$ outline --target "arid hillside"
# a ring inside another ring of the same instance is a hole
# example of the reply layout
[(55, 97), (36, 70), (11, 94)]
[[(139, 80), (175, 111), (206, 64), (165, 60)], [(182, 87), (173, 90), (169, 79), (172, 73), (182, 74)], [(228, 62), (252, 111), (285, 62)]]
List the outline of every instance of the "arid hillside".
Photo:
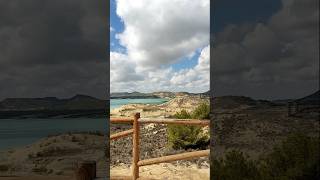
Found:
[(111, 116), (122, 116), (127, 117), (132, 116), (132, 114), (136, 112), (140, 112), (141, 113), (141, 117), (169, 117), (182, 110), (187, 110), (188, 112), (192, 111), (198, 106), (202, 103), (207, 102), (205, 103), (209, 103), (209, 98), (200, 98), (200, 96), (194, 96), (185, 95), (181, 96), (177, 96), (174, 98), (165, 103), (157, 105), (149, 104), (130, 104), (122, 106), (111, 111)]
[(214, 98), (212, 118), (213, 124), (211, 135), (213, 142), (213, 155), (217, 157), (221, 156), (226, 152), (233, 149), (239, 150), (246, 153), (252, 158), (257, 158), (262, 154), (270, 152), (274, 145), (286, 138), (289, 134), (300, 133), (307, 135), (319, 137), (319, 107), (309, 111), (308, 110), (300, 112), (293, 116), (288, 116), (288, 109), (286, 104), (278, 104), (268, 101), (254, 100), (248, 97), (227, 96)]
[(105, 173), (106, 164), (105, 151), (105, 139), (103, 134), (95, 133), (74, 133), (76, 134), (66, 133), (68, 134), (63, 134), (44, 138), (32, 144), (19, 148), (4, 150), (0, 151), (0, 176), (29, 176), (34, 175), (68, 177), (73, 177), (75, 166), (78, 161), (87, 160), (95, 160), (97, 163), (97, 172), (100, 177)]

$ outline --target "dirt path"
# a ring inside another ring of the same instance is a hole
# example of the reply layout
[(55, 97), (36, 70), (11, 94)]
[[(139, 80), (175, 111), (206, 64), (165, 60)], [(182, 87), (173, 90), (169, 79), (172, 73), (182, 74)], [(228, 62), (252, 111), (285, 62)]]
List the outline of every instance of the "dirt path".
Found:
[[(144, 178), (160, 180), (209, 180), (209, 168), (199, 168), (198, 169), (196, 165), (186, 166), (176, 166), (169, 163), (164, 163), (156, 165), (152, 165), (140, 168), (140, 177)], [(116, 166), (118, 167), (113, 167), (111, 170), (111, 176), (125, 176), (123, 175), (129, 176), (131, 173), (131, 169), (124, 166)]]

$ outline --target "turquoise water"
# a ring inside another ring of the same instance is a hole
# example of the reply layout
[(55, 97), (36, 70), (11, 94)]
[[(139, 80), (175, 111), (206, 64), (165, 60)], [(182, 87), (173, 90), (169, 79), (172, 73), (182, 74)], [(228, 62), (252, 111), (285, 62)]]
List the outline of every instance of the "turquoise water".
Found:
[[(106, 132), (107, 129), (106, 124), (106, 119), (102, 118), (65, 118), (35, 119), (30, 118), (26, 119), (0, 119), (0, 150), (12, 148), (19, 147), (34, 143), (36, 141), (47, 136), (61, 133), (86, 131), (99, 131)], [(126, 104), (138, 103), (153, 104), (159, 104), (163, 103), (167, 101), (166, 99), (156, 98), (151, 98), (147, 99), (111, 99), (110, 109), (116, 108)]]
[(159, 98), (150, 98), (146, 99), (111, 99), (110, 104), (110, 108), (111, 110), (115, 108), (117, 108), (123, 105), (128, 104), (134, 104), (138, 103), (147, 104), (160, 104), (168, 101), (167, 99)]
[(102, 118), (62, 118), (40, 119), (33, 119), (0, 119), (0, 149), (6, 149), (15, 147), (19, 147), (33, 143), (36, 141), (49, 135), (54, 135), (54, 134), (70, 132), (91, 131), (99, 131), (106, 132), (106, 119)]

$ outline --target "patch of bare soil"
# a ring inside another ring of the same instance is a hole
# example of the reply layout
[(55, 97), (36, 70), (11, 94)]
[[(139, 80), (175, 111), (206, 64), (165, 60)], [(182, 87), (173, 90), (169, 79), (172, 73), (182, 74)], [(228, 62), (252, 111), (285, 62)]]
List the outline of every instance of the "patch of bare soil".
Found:
[[(208, 167), (204, 167), (200, 168), (195, 165), (194, 164), (189, 166), (175, 165), (168, 163), (161, 163), (163, 164), (152, 165), (140, 168), (140, 172), (139, 173), (140, 177), (145, 178), (159, 180), (207, 180), (210, 178), (209, 175), (209, 169)], [(133, 172), (131, 172), (131, 168), (129, 168), (125, 166), (117, 166), (111, 168), (111, 175), (114, 176), (118, 176), (129, 175)]]

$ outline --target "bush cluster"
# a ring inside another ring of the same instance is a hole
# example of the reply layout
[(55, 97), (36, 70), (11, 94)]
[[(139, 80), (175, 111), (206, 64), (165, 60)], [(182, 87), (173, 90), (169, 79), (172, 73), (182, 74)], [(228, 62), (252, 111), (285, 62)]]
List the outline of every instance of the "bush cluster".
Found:
[[(198, 126), (184, 125), (168, 125), (168, 138), (169, 146), (174, 149), (190, 149), (188, 148), (197, 149), (204, 149), (208, 146), (209, 142), (209, 136), (203, 132), (202, 128)], [(174, 118), (181, 119), (207, 119), (209, 118), (210, 108), (208, 104), (207, 103), (203, 103), (197, 107), (194, 111), (190, 113), (185, 110), (183, 110), (179, 112), (174, 115)]]
[(266, 180), (313, 180), (320, 179), (319, 170), (320, 170), (319, 161), (319, 142), (320, 144), (319, 138), (314, 138), (299, 134), (291, 135), (279, 145), (274, 147), (273, 151), (265, 156), (255, 161), (251, 160), (241, 152), (233, 150), (227, 153), (224, 158), (218, 159), (212, 158), (211, 171), (211, 176), (213, 179), (226, 180), (253, 180), (257, 179)]

